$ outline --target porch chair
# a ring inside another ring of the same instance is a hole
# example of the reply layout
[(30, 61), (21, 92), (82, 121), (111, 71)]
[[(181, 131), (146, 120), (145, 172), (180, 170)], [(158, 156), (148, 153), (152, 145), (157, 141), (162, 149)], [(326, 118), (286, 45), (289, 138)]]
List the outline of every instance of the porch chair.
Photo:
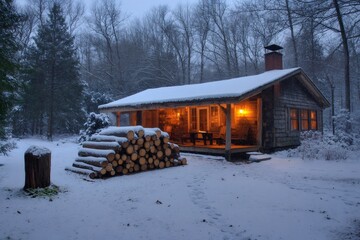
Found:
[(225, 125), (221, 125), (219, 128), (219, 132), (213, 136), (213, 140), (215, 140), (217, 145), (220, 145), (225, 144), (226, 136), (226, 127)]

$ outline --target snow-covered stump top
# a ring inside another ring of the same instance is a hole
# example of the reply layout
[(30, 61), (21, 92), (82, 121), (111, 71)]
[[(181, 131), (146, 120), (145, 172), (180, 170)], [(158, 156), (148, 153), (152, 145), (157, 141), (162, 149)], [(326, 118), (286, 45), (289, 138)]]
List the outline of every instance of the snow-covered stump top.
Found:
[(25, 154), (32, 154), (34, 156), (39, 156), (39, 157), (47, 154), (51, 154), (51, 151), (48, 149), (44, 147), (33, 145), (31, 146), (26, 150)]
[(51, 159), (51, 151), (44, 147), (34, 146), (30, 146), (27, 150), (24, 155), (25, 167), (25, 182), (24, 189), (33, 188), (44, 188), (50, 186), (50, 181)]

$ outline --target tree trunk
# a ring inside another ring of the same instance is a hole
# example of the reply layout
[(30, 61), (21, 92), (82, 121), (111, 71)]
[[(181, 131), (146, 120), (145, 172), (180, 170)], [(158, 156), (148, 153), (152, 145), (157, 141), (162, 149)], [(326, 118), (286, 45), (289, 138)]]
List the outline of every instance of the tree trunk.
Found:
[(342, 39), (344, 54), (344, 62), (345, 92), (345, 108), (350, 112), (351, 112), (350, 83), (350, 57), (348, 43), (348, 39), (346, 34), (346, 30), (344, 26), (344, 22), (343, 21), (342, 16), (338, 2), (338, 0), (333, 0), (333, 1), (335, 8), (340, 29)]
[(287, 0), (285, 1), (286, 5), (287, 16), (288, 18), (289, 24), (291, 35), (291, 39), (293, 47), (294, 55), (294, 61), (295, 67), (298, 67), (299, 65), (298, 60), (298, 56), (297, 45), (294, 31), (294, 27), (292, 19), (291, 10), (289, 4), (289, 0)]
[(51, 158), (51, 153), (48, 149), (35, 146), (31, 146), (25, 153), (25, 182), (24, 189), (33, 188), (44, 188), (50, 186), (50, 180)]

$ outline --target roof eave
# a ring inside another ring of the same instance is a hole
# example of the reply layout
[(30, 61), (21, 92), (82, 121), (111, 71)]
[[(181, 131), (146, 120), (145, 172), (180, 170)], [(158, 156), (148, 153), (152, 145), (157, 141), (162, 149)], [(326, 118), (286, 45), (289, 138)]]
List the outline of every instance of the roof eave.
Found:
[(119, 111), (120, 112), (135, 111), (155, 109), (162, 108), (172, 108), (190, 106), (208, 105), (213, 104), (221, 104), (232, 103), (237, 102), (242, 100), (242, 96), (237, 96), (233, 97), (212, 98), (200, 99), (192, 99), (180, 101), (174, 101), (159, 103), (148, 103), (133, 105), (129, 105), (114, 107), (110, 107), (106, 108), (106, 107), (100, 108), (98, 109), (102, 112), (115, 112)]
[(327, 99), (322, 93), (313, 81), (309, 78), (305, 72), (301, 70), (302, 76), (302, 81), (307, 89), (308, 89), (318, 102), (319, 103), (321, 104), (323, 108), (327, 108), (331, 106), (330, 102)]

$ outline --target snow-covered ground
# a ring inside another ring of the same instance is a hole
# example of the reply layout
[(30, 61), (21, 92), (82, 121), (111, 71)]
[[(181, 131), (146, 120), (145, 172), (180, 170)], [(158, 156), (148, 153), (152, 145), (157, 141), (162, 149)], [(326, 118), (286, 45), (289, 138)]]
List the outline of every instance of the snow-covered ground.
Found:
[[(189, 165), (112, 178), (105, 180), (85, 181), (82, 176), (64, 171), (65, 166), (71, 165), (79, 147), (75, 142), (68, 139), (51, 142), (35, 139), (24, 139), (17, 142), (18, 148), (13, 150), (8, 156), (0, 156), (0, 239), (176, 239), (317, 239), (360, 239), (360, 160), (355, 157), (343, 161), (303, 160), (296, 158), (288, 158), (283, 154), (272, 155), (271, 161), (249, 164), (233, 164), (211, 156), (186, 155)], [(33, 144), (49, 148), (52, 152), (52, 182), (61, 187), (61, 193), (52, 199), (46, 198), (31, 198), (24, 195), (21, 189), (24, 185), (24, 153), (29, 146)]]

